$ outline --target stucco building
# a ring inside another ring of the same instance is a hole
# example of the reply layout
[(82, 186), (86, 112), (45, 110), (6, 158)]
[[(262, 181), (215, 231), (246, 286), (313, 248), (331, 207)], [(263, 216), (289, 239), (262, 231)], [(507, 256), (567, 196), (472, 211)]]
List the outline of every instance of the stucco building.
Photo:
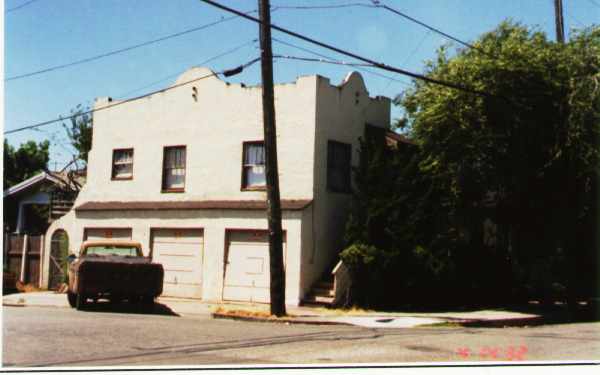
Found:
[[(57, 229), (68, 232), (71, 251), (76, 251), (83, 240), (102, 237), (125, 238), (142, 242), (147, 255), (165, 266), (164, 295), (200, 298), (210, 301), (223, 300), (269, 302), (269, 272), (264, 170), (261, 88), (228, 83), (213, 77), (94, 113), (93, 145), (89, 157), (87, 183), (77, 198), (74, 209), (50, 227), (47, 238)], [(370, 98), (361, 75), (353, 71), (337, 87), (321, 76), (301, 76), (294, 83), (275, 85), (275, 94), (279, 170), (284, 238), (284, 261), (286, 273), (286, 304), (297, 305), (324, 272), (329, 272), (342, 245), (343, 232), (351, 197), (351, 166), (359, 165), (359, 137), (363, 136), (367, 125), (388, 129), (390, 120), (390, 99), (383, 97)], [(193, 68), (182, 74), (174, 85), (210, 74), (206, 68)], [(97, 109), (117, 103), (109, 98), (101, 98), (94, 103)]]

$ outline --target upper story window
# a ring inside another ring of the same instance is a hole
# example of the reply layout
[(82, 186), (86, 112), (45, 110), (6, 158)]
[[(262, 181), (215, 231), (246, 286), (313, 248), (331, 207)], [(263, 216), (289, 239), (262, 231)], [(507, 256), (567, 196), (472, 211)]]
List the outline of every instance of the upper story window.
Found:
[(351, 192), (351, 145), (335, 141), (328, 141), (327, 158), (327, 187), (329, 191), (347, 193)]
[(133, 178), (133, 155), (134, 151), (132, 147), (128, 149), (117, 149), (113, 150), (112, 177), (113, 180), (127, 180)]
[(257, 141), (255, 142), (244, 142), (243, 147), (242, 178), (242, 190), (264, 190), (266, 185), (265, 170), (265, 166), (264, 141)]
[(163, 163), (162, 190), (166, 192), (183, 192), (185, 187), (186, 161), (186, 146), (169, 146), (164, 148)]

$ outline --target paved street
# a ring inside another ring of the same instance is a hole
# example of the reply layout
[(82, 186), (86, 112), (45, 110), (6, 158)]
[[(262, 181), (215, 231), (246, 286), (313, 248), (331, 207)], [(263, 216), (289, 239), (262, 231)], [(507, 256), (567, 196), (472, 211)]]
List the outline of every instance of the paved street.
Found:
[(3, 362), (5, 366), (32, 366), (149, 365), (235, 364), (332, 363), (438, 361), (523, 360), (577, 360), (596, 359), (600, 357), (600, 323), (587, 323), (552, 325), (524, 328), (433, 328), (389, 329), (331, 325), (325, 326), (216, 320), (204, 315), (182, 317), (170, 315), (151, 315), (106, 311), (82, 312), (64, 308), (26, 307), (3, 307)]

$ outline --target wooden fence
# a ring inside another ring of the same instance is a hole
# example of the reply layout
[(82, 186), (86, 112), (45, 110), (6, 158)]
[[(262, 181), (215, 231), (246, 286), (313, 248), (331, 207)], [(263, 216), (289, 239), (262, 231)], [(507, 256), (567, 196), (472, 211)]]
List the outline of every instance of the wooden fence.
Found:
[(4, 248), (5, 262), (9, 272), (13, 273), (20, 282), (27, 284), (31, 284), (37, 287), (41, 286), (41, 264), (44, 242), (44, 235), (12, 234), (5, 234)]

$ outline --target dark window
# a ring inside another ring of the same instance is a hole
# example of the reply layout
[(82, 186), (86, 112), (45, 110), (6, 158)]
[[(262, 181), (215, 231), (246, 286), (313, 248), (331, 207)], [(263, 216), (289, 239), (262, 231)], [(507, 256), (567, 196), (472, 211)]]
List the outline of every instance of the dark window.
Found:
[(112, 179), (116, 180), (133, 179), (133, 154), (134, 152), (132, 148), (128, 149), (117, 149), (113, 150)]
[(184, 191), (185, 185), (186, 163), (186, 146), (173, 146), (164, 148), (163, 163), (163, 167), (162, 190), (167, 192), (172, 191)]
[(266, 185), (265, 170), (265, 165), (264, 142), (259, 141), (257, 142), (244, 142), (243, 147), (242, 178), (242, 189), (249, 190), (264, 190)]
[(327, 158), (327, 186), (330, 191), (347, 193), (351, 191), (351, 145), (334, 141), (328, 141)]

